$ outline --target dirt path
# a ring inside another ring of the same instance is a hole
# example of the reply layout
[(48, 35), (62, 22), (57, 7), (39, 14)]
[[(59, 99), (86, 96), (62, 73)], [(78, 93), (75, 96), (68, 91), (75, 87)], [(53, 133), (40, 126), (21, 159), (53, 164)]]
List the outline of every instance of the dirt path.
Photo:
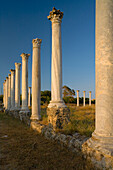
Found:
[(33, 169), (42, 170), (72, 170), (70, 169), (82, 170), (93, 169), (89, 163), (84, 160), (83, 160), (82, 156), (75, 153), (70, 152), (69, 150), (56, 143), (46, 139), (35, 132), (31, 130), (25, 125), (18, 120), (15, 119), (5, 114), (0, 112), (0, 169), (3, 170), (35, 170)]

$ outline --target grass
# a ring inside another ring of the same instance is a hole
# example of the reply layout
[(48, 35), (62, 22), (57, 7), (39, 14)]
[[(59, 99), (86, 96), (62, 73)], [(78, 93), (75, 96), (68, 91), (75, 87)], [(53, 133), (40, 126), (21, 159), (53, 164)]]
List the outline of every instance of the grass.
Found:
[(20, 121), (12, 117), (0, 112), (0, 169), (5, 170), (15, 170), (13, 169), (20, 170), (36, 170), (34, 169), (43, 170), (69, 170), (73, 169), (78, 170), (93, 170), (94, 168), (89, 162), (83, 159), (82, 154), (83, 153), (78, 153), (80, 154), (70, 152), (68, 149), (60, 145), (56, 142), (51, 141), (46, 139), (42, 136), (33, 131), (27, 126)]
[[(66, 134), (70, 134), (70, 135), (76, 132), (78, 132), (82, 135), (86, 135), (86, 136), (90, 137), (95, 128), (95, 105), (91, 105), (91, 106), (86, 105), (84, 108), (83, 106), (77, 107), (77, 106), (73, 104), (74, 105), (66, 105), (69, 107), (70, 111), (70, 120), (69, 124), (65, 126), (61, 131), (60, 129), (60, 132)], [(40, 122), (43, 124), (48, 124), (46, 109), (46, 106), (41, 106), (41, 112), (42, 120)]]

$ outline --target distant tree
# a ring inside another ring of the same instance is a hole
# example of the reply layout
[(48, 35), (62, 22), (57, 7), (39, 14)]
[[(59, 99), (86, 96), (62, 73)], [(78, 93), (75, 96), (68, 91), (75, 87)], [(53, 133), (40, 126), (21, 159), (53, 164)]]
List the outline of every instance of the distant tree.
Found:
[(47, 103), (47, 105), (50, 101), (51, 99), (51, 91), (45, 90), (47, 91), (41, 91), (41, 104)]
[(69, 87), (65, 85), (64, 87), (63, 85), (63, 95), (64, 99), (66, 97), (74, 97), (75, 96), (75, 92), (74, 89), (70, 89)]

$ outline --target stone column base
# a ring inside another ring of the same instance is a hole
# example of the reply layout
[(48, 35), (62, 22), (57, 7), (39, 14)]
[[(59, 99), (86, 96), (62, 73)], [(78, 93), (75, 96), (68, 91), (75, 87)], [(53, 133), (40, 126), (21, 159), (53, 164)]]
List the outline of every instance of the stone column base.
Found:
[(20, 120), (29, 125), (30, 125), (30, 119), (31, 115), (30, 111), (26, 111), (22, 110), (24, 111), (21, 110), (19, 113), (19, 116)]
[(105, 137), (99, 136), (94, 133), (93, 133), (91, 138), (86, 141), (82, 146), (82, 150), (85, 157), (85, 158), (90, 159), (95, 166), (96, 167), (102, 169), (113, 169), (113, 137)]
[(56, 128), (61, 129), (62, 129), (65, 124), (68, 124), (69, 120), (69, 116), (70, 110), (66, 107), (62, 108), (55, 107), (51, 108), (47, 108), (48, 121), (51, 125), (52, 123), (53, 129), (58, 129)]

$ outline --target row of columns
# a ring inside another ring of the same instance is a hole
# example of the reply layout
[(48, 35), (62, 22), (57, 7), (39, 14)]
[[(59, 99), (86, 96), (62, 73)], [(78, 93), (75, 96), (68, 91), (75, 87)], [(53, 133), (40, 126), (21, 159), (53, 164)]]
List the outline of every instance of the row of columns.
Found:
[[(83, 91), (83, 106), (85, 106), (85, 99), (86, 91)], [(77, 106), (79, 106), (79, 90), (77, 90)], [(89, 106), (91, 106), (91, 91), (89, 91)]]
[[(8, 78), (7, 76), (6, 79), (3, 84), (4, 96), (4, 100), (3, 98), (4, 104), (4, 106), (6, 110), (20, 110), (20, 69), (21, 63), (15, 63), (15, 70), (12, 69), (10, 70), (11, 74), (8, 74)], [(22, 102), (23, 100), (22, 105), (23, 107), (21, 109), (27, 108), (27, 110), (29, 110), (28, 107), (28, 102), (27, 98), (28, 92), (27, 93), (28, 89), (27, 91), (28, 85), (28, 75), (26, 79), (26, 74), (27, 70), (26, 67), (28, 67), (28, 61), (25, 67), (24, 62), (26, 62), (23, 57), (22, 64), (23, 68), (22, 75), (23, 78), (22, 83), (23, 84), (22, 89), (23, 89), (22, 92)], [(24, 55), (26, 56), (26, 54), (21, 54)], [(30, 101), (29, 102), (29, 107), (30, 105)], [(30, 98), (28, 99), (30, 100)], [(25, 87), (27, 88), (24, 88)]]

